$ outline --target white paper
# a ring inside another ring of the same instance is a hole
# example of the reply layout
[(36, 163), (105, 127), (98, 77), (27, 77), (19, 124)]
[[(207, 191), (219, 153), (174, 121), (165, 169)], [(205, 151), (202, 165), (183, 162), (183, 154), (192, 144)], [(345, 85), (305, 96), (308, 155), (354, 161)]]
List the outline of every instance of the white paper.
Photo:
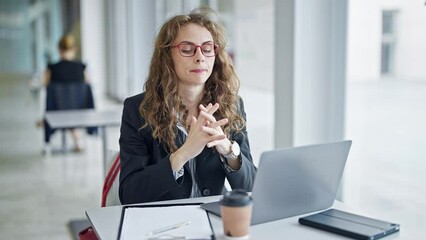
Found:
[[(186, 205), (184, 206), (152, 207), (132, 207), (126, 208), (121, 231), (120, 239), (124, 240), (129, 239), (166, 239), (182, 237), (182, 239), (189, 239), (193, 238), (202, 239), (211, 239), (212, 232), (206, 211), (201, 209), (199, 205)], [(158, 229), (189, 221), (190, 223), (178, 228), (151, 235), (148, 234)]]

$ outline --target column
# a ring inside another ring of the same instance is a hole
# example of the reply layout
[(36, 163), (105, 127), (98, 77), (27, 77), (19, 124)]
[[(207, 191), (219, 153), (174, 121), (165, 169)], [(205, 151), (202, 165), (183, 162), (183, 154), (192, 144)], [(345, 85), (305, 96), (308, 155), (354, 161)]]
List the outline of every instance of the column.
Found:
[(288, 0), (286, 1), (275, 1), (275, 50), (275, 148), (279, 148), (340, 140), (344, 137), (344, 121), (346, 66), (346, 44), (347, 0)]

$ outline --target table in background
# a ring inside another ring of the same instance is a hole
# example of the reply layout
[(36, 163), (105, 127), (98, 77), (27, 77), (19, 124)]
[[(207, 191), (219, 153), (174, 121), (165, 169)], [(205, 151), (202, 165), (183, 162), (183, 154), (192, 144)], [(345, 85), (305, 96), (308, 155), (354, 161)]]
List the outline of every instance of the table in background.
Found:
[[(348, 239), (348, 238), (321, 230), (301, 225), (298, 222), (298, 218), (312, 214), (312, 213), (305, 214), (252, 226), (250, 227), (250, 239), (314, 239), (318, 240), (333, 239)], [(97, 234), (102, 240), (117, 239), (122, 207), (120, 206), (114, 206), (112, 207), (98, 208), (86, 210), (86, 214)], [(210, 197), (207, 197), (166, 201), (162, 202), (150, 203), (148, 204), (157, 204), (162, 203), (166, 204), (173, 203), (185, 203), (210, 202), (219, 200), (222, 196), (214, 196)], [(222, 222), (220, 217), (210, 214), (210, 218), (215, 235), (217, 240), (224, 239)], [(361, 214), (354, 211), (339, 201), (335, 201), (333, 208), (357, 214)], [(399, 233), (396, 233), (386, 237), (385, 240), (396, 239), (403, 239), (403, 232)]]
[[(46, 112), (45, 116), (46, 120), (51, 128), (58, 129), (78, 128), (95, 127), (101, 128), (103, 156), (102, 154), (103, 164), (103, 172), (105, 173), (106, 166), (107, 146), (107, 140), (106, 127), (115, 126), (119, 126), (121, 123), (121, 118), (122, 110), (120, 109), (103, 110), (89, 109), (83, 109), (79, 110), (70, 110), (50, 111)], [(64, 143), (64, 135), (63, 137), (63, 145)]]

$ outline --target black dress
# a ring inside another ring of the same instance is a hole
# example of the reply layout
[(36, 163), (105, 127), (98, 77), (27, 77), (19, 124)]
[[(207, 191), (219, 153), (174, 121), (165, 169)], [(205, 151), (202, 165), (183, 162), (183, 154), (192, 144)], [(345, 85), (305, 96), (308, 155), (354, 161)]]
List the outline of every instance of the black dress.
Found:
[(86, 66), (86, 65), (80, 62), (76, 61), (61, 60), (57, 63), (53, 64), (50, 64), (46, 67), (50, 70), (51, 74), (51, 82), (54, 83), (67, 83), (84, 82), (85, 78), (84, 73)]

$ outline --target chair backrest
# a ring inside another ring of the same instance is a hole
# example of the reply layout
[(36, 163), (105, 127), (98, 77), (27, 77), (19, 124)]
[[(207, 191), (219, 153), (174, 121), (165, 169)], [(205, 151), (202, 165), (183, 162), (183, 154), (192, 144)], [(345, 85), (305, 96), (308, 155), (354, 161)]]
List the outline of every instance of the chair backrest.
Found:
[[(75, 83), (50, 83), (46, 88), (46, 111), (66, 110), (85, 109), (95, 109), (94, 100), (90, 84), (83, 82), (79, 82)], [(44, 141), (49, 144), (51, 135), (54, 133), (55, 129), (52, 129), (44, 120)], [(87, 127), (87, 133), (91, 135), (97, 134), (97, 127)]]
[(46, 111), (59, 110), (66, 110), (79, 109), (94, 108), (94, 102), (93, 95), (91, 90), (91, 86), (86, 83), (83, 82), (79, 83), (51, 83), (47, 86), (46, 91)]
[(121, 205), (118, 192), (119, 190), (119, 183), (120, 161), (120, 155), (118, 151), (108, 151), (107, 165), (105, 176), (105, 180), (103, 184), (102, 194), (102, 198), (101, 207), (119, 205)]

